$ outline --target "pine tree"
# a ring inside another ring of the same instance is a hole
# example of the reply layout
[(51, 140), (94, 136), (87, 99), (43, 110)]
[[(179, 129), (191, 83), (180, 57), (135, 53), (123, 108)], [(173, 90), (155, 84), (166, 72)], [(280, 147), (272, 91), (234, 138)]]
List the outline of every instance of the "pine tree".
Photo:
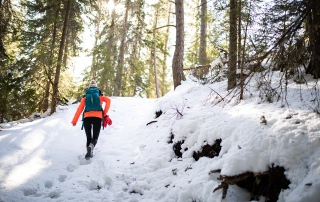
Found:
[(175, 50), (173, 58), (172, 65), (173, 78), (174, 88), (182, 84), (180, 82), (185, 80), (185, 76), (183, 72), (183, 68), (184, 48), (184, 1), (182, 0), (175, 0), (176, 26), (176, 43)]
[(71, 8), (71, 4), (72, 4), (71, 0), (68, 0), (67, 3), (66, 7), (65, 16), (62, 34), (60, 41), (60, 46), (58, 56), (57, 64), (55, 73), (55, 77), (53, 85), (53, 89), (51, 107), (51, 112), (49, 113), (53, 114), (56, 110), (58, 95), (58, 87), (60, 78), (60, 74), (62, 63), (62, 58), (64, 53), (65, 45), (67, 37), (68, 23), (69, 23)]
[[(201, 6), (200, 4), (201, 9), (200, 18), (201, 23), (200, 24), (200, 37), (199, 54), (199, 63), (200, 65), (204, 65), (208, 64), (207, 52), (207, 0), (201, 0)], [(205, 71), (204, 73), (206, 73)]]
[(228, 89), (231, 89), (235, 87), (236, 85), (236, 79), (237, 51), (237, 10), (236, 3), (237, 5), (237, 0), (230, 0), (230, 5), (229, 24), (230, 28), (229, 35), (229, 57), (228, 66), (229, 70), (228, 77)]

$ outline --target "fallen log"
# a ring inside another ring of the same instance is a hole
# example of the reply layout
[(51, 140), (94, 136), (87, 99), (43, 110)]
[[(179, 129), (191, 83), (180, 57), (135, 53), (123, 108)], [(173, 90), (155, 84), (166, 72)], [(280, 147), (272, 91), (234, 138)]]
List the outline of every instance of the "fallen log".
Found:
[[(218, 190), (223, 189), (222, 200), (226, 197), (227, 192), (230, 185), (236, 185), (249, 191), (251, 195), (250, 201), (253, 200), (259, 200), (260, 196), (264, 196), (268, 202), (277, 202), (280, 192), (284, 189), (289, 188), (290, 181), (286, 177), (284, 173), (285, 169), (282, 167), (277, 166), (275, 167), (271, 166), (267, 171), (258, 173), (250, 172), (246, 172), (238, 175), (232, 176), (220, 175), (217, 179), (222, 181), (220, 185), (213, 190), (213, 192)], [(215, 172), (219, 172), (219, 170), (215, 170), (210, 172), (211, 173)]]

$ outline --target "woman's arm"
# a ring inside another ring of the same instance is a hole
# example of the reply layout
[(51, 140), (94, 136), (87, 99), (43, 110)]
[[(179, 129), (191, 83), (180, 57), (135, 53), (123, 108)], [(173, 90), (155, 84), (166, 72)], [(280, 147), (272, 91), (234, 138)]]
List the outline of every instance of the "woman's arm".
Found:
[(101, 96), (101, 102), (105, 102), (104, 114), (107, 114), (109, 110), (111, 103), (111, 99), (109, 97), (105, 96)]
[(79, 117), (84, 109), (85, 103), (85, 99), (87, 98), (83, 97), (85, 98), (82, 98), (76, 112), (75, 113), (75, 114), (71, 123), (75, 126), (79, 118)]

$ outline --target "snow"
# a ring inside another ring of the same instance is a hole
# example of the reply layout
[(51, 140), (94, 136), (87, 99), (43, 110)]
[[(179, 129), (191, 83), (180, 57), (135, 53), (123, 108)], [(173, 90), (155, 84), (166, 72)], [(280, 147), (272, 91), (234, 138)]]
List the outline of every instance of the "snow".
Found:
[[(312, 100), (312, 86), (317, 83), (310, 78), (308, 86), (289, 82), (286, 100), (275, 101), (271, 103), (264, 101), (257, 90), (257, 80), (253, 79), (242, 101), (233, 100), (220, 102), (222, 97), (228, 94), (226, 81), (203, 85), (187, 80), (180, 86), (160, 99), (151, 99), (120, 97), (113, 97), (109, 114), (114, 124), (102, 130), (92, 159), (84, 160), (86, 139), (80, 119), (76, 127), (71, 126), (71, 121), (78, 105), (59, 106), (56, 113), (50, 116), (43, 116), (1, 125), (0, 138), (0, 202), (35, 201), (80, 201), (151, 202), (155, 201), (172, 202), (204, 201), (209, 202), (234, 202), (249, 201), (250, 195), (247, 191), (235, 185), (229, 187), (226, 198), (221, 200), (223, 190), (212, 191), (222, 182), (216, 179), (220, 174), (210, 172), (221, 168), (221, 175), (234, 176), (248, 171), (255, 172), (265, 172), (272, 164), (286, 168), (285, 175), (290, 182), (289, 189), (281, 191), (278, 201), (289, 202), (318, 202), (320, 197), (320, 123), (319, 115), (313, 111), (318, 106)], [(194, 151), (199, 151), (204, 144), (213, 144), (218, 138), (222, 138), (220, 155), (214, 158), (201, 157), (197, 162), (192, 157)], [(186, 141), (182, 145), (182, 158), (177, 158), (173, 150), (173, 144), (168, 144), (172, 133), (174, 137), (173, 142)], [(267, 124), (260, 124), (261, 115), (266, 118)], [(155, 113), (160, 110), (164, 113), (155, 119)], [(281, 77), (280, 73), (274, 73), (275, 79)], [(263, 196), (259, 201), (264, 201)]]

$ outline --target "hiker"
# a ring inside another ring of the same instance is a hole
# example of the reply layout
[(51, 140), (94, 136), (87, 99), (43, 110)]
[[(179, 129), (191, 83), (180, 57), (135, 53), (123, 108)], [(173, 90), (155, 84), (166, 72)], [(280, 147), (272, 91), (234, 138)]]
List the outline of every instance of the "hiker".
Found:
[[(103, 123), (103, 127), (113, 124), (111, 120), (107, 114), (110, 107), (111, 99), (103, 95), (99, 89), (97, 88), (97, 84), (95, 80), (92, 80), (86, 92), (86, 95), (82, 98), (75, 114), (71, 123), (75, 126), (81, 113), (83, 112), (83, 124), (81, 130), (84, 127), (87, 138), (86, 146), (87, 150), (85, 157), (87, 160), (93, 157), (93, 150), (98, 140), (101, 128), (101, 124)], [(103, 111), (102, 105), (103, 101), (105, 103), (105, 107)]]

